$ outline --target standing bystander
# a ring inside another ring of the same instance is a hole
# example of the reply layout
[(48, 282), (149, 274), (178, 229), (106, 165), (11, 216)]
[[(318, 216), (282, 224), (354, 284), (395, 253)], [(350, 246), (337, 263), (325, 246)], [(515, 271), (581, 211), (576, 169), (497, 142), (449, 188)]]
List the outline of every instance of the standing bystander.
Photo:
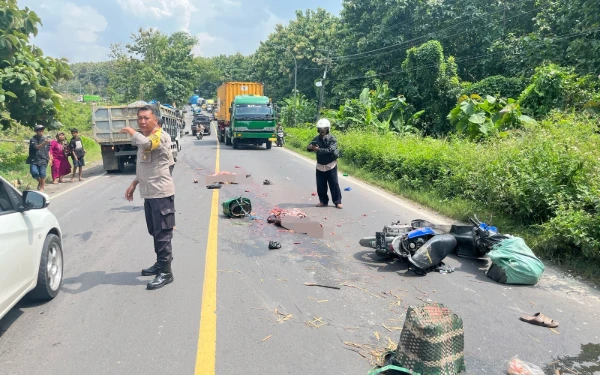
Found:
[(29, 155), (26, 161), (27, 164), (30, 164), (30, 172), (33, 178), (38, 181), (37, 189), (43, 192), (45, 188), (45, 183), (47, 168), (48, 164), (52, 164), (52, 156), (50, 153), (50, 145), (51, 141), (50, 137), (44, 137), (45, 126), (41, 125), (36, 125), (34, 129), (37, 134), (31, 138), (29, 144)]
[(82, 169), (85, 164), (84, 157), (86, 153), (83, 143), (78, 133), (78, 129), (74, 128), (71, 131), (72, 138), (69, 145), (69, 148), (73, 162), (73, 173), (72, 177), (70, 181), (73, 182), (78, 168), (79, 170), (79, 181), (83, 181), (82, 174)]

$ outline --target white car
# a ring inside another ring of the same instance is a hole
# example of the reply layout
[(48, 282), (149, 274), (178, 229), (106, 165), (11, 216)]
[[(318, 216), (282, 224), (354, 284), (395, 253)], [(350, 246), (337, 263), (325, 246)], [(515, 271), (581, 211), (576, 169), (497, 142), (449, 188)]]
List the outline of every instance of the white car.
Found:
[(22, 194), (0, 176), (0, 319), (26, 295), (34, 300), (52, 300), (58, 293), (63, 281), (63, 267), (62, 234), (58, 221), (52, 212), (47, 208), (50, 203), (48, 195), (34, 191), (26, 191)]

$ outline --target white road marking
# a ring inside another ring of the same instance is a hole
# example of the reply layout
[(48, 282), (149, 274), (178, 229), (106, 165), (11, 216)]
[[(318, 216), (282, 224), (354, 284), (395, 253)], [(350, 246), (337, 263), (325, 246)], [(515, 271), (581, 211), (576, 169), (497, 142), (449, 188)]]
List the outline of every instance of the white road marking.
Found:
[[(424, 208), (419, 207), (414, 203), (403, 200), (393, 195), (378, 188), (373, 187), (361, 181), (349, 176), (345, 176), (341, 173), (338, 173), (338, 179), (346, 180), (363, 188), (383, 198), (391, 201), (401, 207), (413, 211), (418, 212), (422, 218), (434, 223), (443, 224), (451, 224), (456, 222), (444, 217), (431, 212), (427, 212)], [(315, 166), (315, 161), (295, 152), (281, 147), (282, 150), (295, 156)]]
[(107, 172), (105, 172), (101, 174), (101, 175), (87, 179), (86, 179), (81, 183), (76, 186), (75, 186), (64, 191), (60, 192), (55, 195), (50, 195), (50, 199), (53, 199), (72, 191), (84, 185), (101, 177), (107, 174)]

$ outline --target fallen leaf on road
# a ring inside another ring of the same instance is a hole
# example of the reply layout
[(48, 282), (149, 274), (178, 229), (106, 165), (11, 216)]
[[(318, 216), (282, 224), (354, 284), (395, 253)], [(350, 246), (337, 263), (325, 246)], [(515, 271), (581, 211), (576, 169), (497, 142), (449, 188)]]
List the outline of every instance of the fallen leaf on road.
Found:
[(263, 342), (271, 338), (272, 336), (273, 335), (268, 335), (268, 336), (261, 340), (261, 342)]

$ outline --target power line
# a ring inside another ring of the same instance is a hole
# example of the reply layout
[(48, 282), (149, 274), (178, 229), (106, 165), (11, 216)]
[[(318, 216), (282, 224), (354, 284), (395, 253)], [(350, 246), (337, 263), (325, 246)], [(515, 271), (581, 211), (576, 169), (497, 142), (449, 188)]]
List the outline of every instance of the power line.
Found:
[[(337, 82), (364, 79), (369, 79), (373, 77), (376, 77), (398, 73), (415, 71), (421, 69), (429, 68), (437, 66), (437, 64), (431, 64), (429, 65), (424, 65), (413, 69), (403, 70), (393, 70), (388, 72), (380, 73), (368, 76), (357, 76), (349, 78), (337, 79), (331, 80)], [(600, 31), (600, 27), (596, 28), (591, 29), (573, 33), (563, 34), (556, 37), (548, 38), (554, 41), (564, 39), (572, 36), (576, 36), (590, 33)], [(494, 55), (502, 53), (505, 53), (505, 51), (499, 51), (490, 53), (473, 56), (469, 56), (457, 59), (455, 59), (455, 62), (460, 62)], [(520, 55), (520, 53), (516, 53), (513, 55)], [(363, 72), (367, 73), (368, 71)]]
[[(467, 22), (471, 22), (475, 20), (473, 19), (451, 26), (447, 27), (440, 30), (431, 32), (427, 34), (402, 42), (393, 45), (380, 48), (351, 55), (333, 57), (332, 59), (337, 60), (344, 58), (344, 61), (355, 60), (366, 58), (370, 58), (388, 53), (394, 52), (399, 49), (394, 47), (400, 47), (407, 44), (426, 38), (435, 36), (439, 39), (444, 39), (472, 31), (470, 30), (466, 30), (450, 35), (440, 36), (439, 34)], [(539, 10), (539, 8), (535, 8), (508, 18), (509, 19), (515, 18)], [(396, 48), (388, 51), (379, 52), (379, 51), (391, 48)], [(380, 53), (373, 54), (372, 52), (378, 52)], [(498, 11), (489, 14), (500, 12)]]

